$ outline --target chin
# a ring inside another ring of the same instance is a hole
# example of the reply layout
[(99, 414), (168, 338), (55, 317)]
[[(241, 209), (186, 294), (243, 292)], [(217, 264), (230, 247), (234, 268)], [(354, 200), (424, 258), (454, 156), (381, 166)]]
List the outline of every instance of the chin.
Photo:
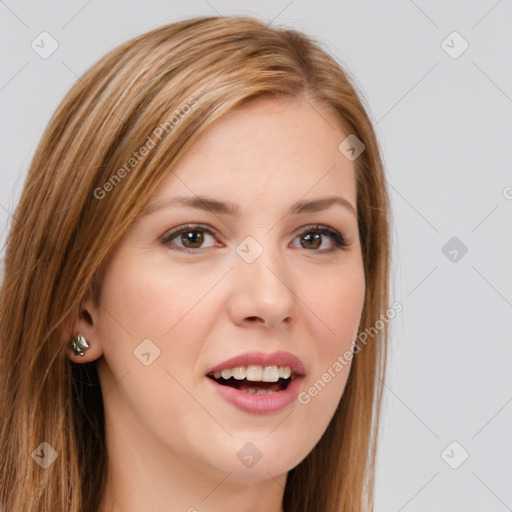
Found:
[[(230, 473), (230, 480), (241, 482), (253, 482), (262, 481), (285, 475), (302, 461), (312, 449), (304, 449), (304, 439), (295, 439), (291, 436), (286, 436), (287, 440), (284, 444), (282, 436), (277, 436), (273, 440), (268, 431), (264, 433), (249, 433), (242, 437), (236, 437), (231, 440), (230, 446), (226, 446), (223, 453), (219, 453), (216, 466), (224, 474)], [(221, 465), (218, 464), (219, 459), (223, 461)]]

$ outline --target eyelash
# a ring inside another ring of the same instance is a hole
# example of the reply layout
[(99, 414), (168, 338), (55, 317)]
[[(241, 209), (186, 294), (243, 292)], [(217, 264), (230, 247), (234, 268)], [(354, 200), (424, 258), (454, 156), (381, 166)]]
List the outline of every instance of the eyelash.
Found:
[[(312, 233), (330, 236), (334, 243), (334, 244), (331, 248), (322, 250), (314, 250), (311, 252), (317, 252), (324, 255), (327, 255), (339, 250), (343, 250), (350, 245), (351, 242), (344, 237), (341, 233), (333, 229), (323, 225), (312, 225), (307, 227), (295, 236), (297, 237)], [(175, 228), (161, 237), (161, 243), (165, 245), (170, 244), (171, 240), (184, 233), (189, 232), (202, 231), (215, 237), (218, 233), (214, 230), (206, 226), (199, 224), (190, 224)], [(172, 248), (172, 250), (182, 251), (188, 253), (196, 253), (202, 250), (201, 248), (192, 249), (183, 247), (175, 246), (178, 248)]]

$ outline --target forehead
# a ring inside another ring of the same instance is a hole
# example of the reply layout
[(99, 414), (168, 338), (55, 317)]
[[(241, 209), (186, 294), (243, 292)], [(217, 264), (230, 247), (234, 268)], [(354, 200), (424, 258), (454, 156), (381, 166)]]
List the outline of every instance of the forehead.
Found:
[(355, 207), (356, 190), (354, 163), (349, 161), (337, 148), (347, 135), (343, 129), (339, 118), (325, 106), (294, 98), (262, 98), (253, 100), (223, 116), (201, 134), (155, 191), (154, 200), (171, 195), (216, 195), (243, 204), (261, 202), (294, 200), (328, 194), (343, 194)]

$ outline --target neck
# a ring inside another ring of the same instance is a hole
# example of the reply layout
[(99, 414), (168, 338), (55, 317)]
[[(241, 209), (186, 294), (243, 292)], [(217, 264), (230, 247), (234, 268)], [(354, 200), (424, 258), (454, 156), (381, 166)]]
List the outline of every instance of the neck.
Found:
[(270, 512), (283, 512), (282, 502), (286, 477), (250, 483), (235, 482), (230, 479), (230, 474), (213, 476), (198, 472), (181, 464), (169, 469), (165, 476), (161, 474), (156, 479), (152, 471), (147, 471), (146, 463), (134, 465), (134, 461), (126, 460), (113, 469), (110, 465), (104, 492), (97, 512), (139, 512), (144, 509), (154, 512), (217, 512), (221, 510), (237, 510), (237, 512), (259, 512), (263, 510)]

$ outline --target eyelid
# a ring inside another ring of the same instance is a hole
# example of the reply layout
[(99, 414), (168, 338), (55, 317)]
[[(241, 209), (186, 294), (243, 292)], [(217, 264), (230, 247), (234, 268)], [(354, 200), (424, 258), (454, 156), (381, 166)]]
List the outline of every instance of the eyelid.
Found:
[[(160, 237), (160, 241), (164, 244), (169, 243), (171, 239), (175, 237), (175, 236), (188, 230), (191, 231), (198, 230), (203, 231), (212, 235), (213, 236), (218, 236), (219, 232), (213, 228), (207, 225), (192, 223), (177, 226), (177, 227), (170, 230), (165, 233)], [(201, 249), (192, 249), (182, 248), (183, 250), (193, 252)]]
[(317, 252), (320, 254), (328, 254), (338, 249), (346, 249), (352, 244), (352, 240), (341, 231), (337, 229), (331, 227), (327, 225), (319, 224), (312, 224), (301, 227), (298, 231), (295, 232), (294, 239), (301, 234), (305, 234), (311, 232), (318, 232), (321, 234), (325, 234), (331, 237), (334, 241), (334, 247), (320, 251), (310, 251), (313, 252)]
[[(320, 254), (328, 254), (338, 249), (343, 250), (352, 244), (352, 240), (346, 236), (339, 230), (323, 224), (309, 224), (300, 228), (294, 232), (293, 241), (300, 235), (315, 231), (321, 234), (330, 236), (334, 243), (333, 247), (319, 251), (315, 249), (309, 252), (316, 252)], [(184, 232), (197, 230), (202, 231), (218, 238), (219, 232), (208, 225), (197, 223), (189, 223), (173, 228), (160, 237), (161, 244), (167, 244), (178, 235)], [(208, 248), (199, 248), (193, 249), (178, 246), (178, 251), (183, 251), (189, 253), (195, 253), (203, 251)]]

